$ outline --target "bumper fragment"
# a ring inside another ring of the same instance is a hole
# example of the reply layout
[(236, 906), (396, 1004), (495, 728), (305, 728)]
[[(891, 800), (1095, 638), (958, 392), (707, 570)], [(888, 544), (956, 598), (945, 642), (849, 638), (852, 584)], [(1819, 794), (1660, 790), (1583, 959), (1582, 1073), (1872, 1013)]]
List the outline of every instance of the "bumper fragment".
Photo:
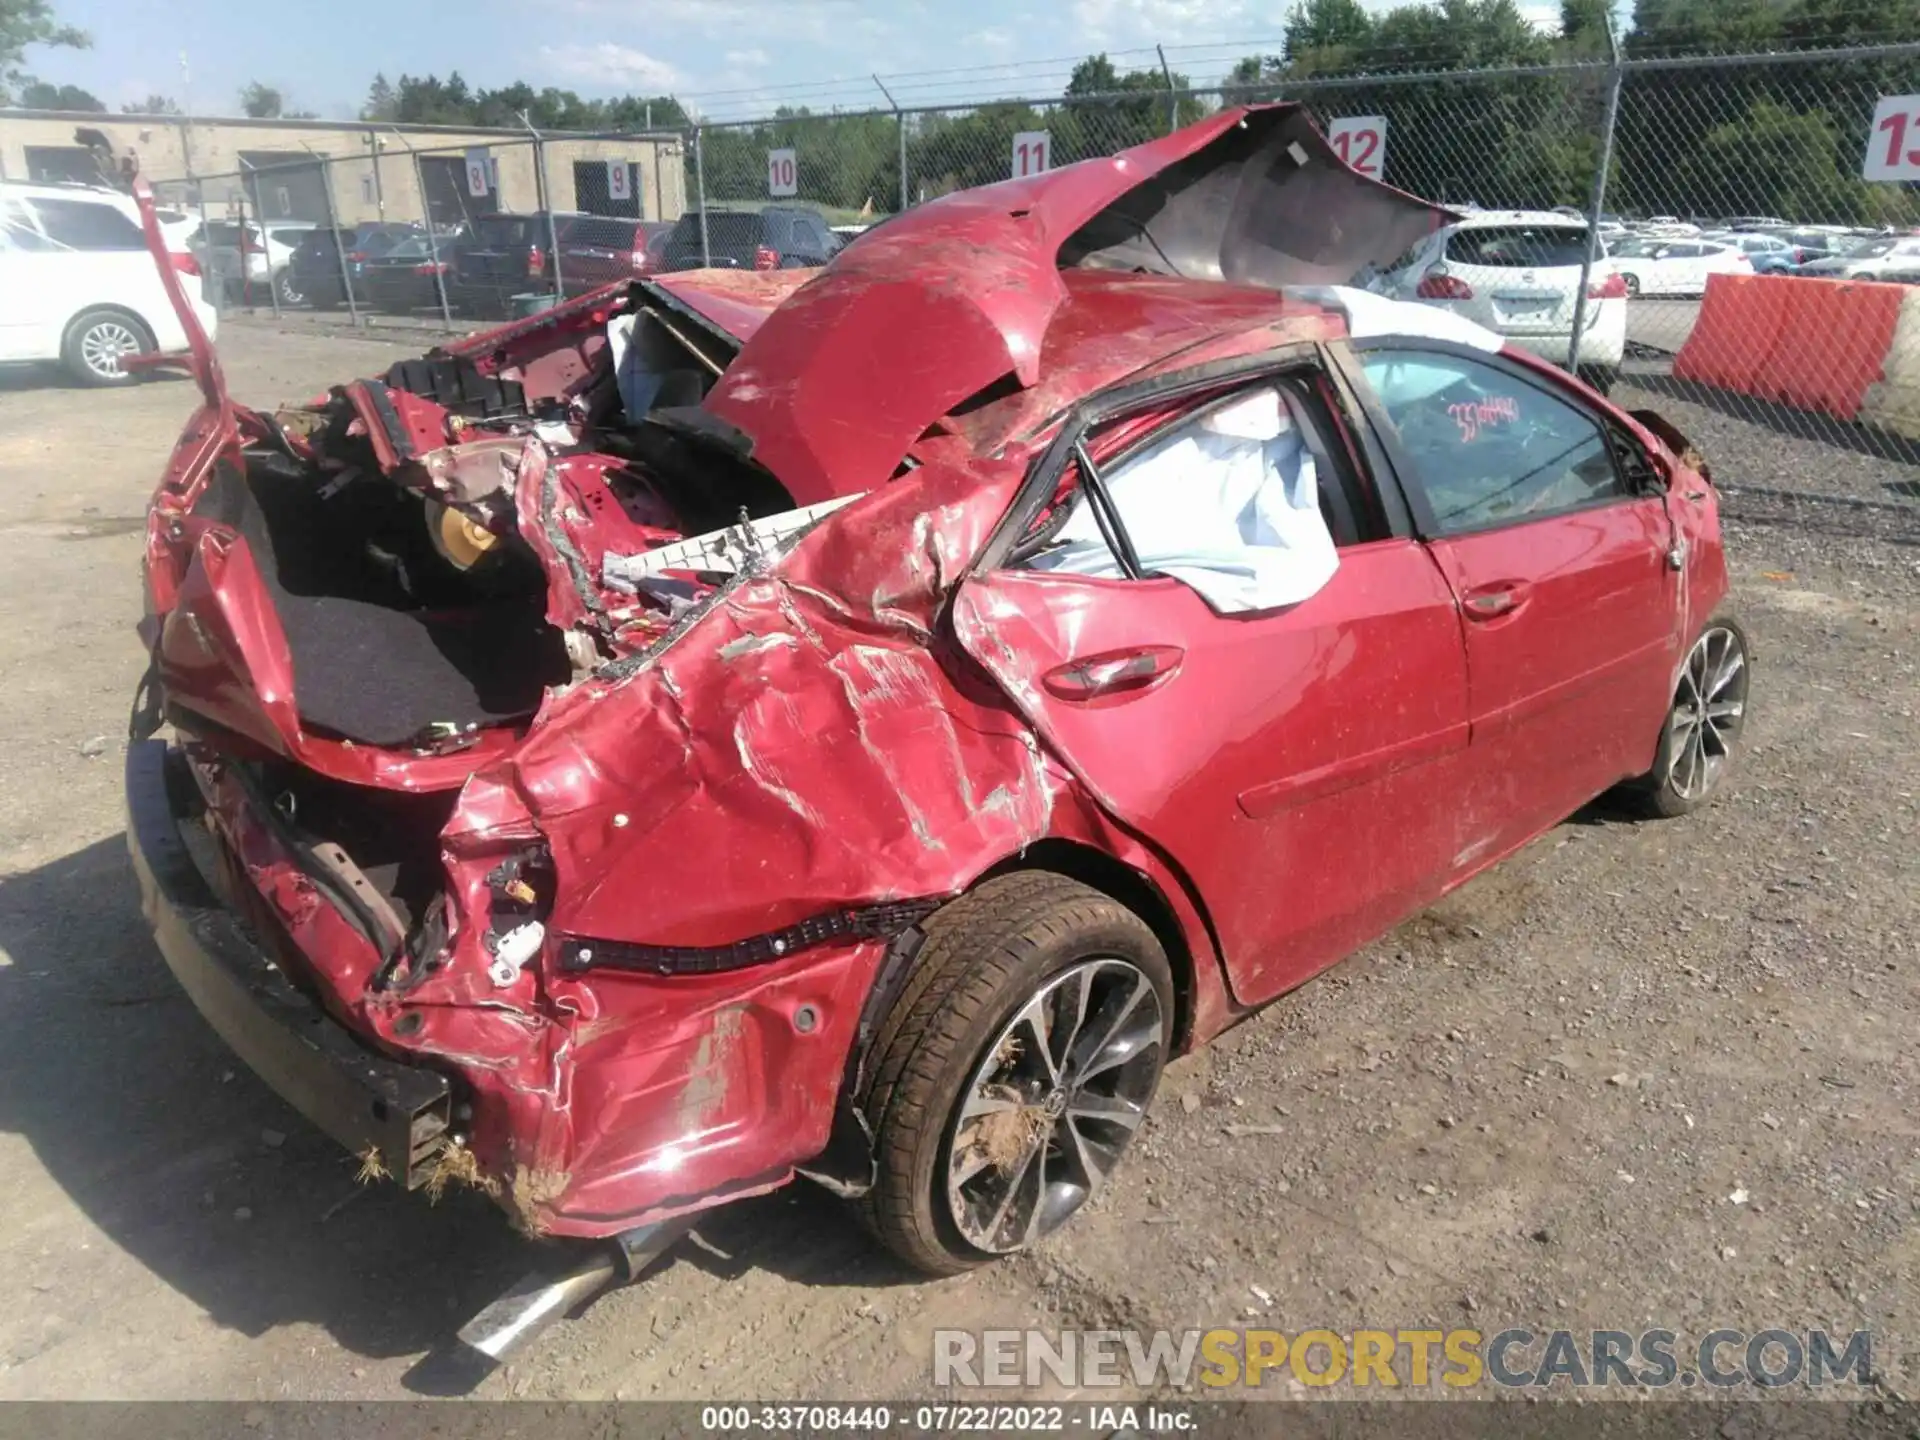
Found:
[(213, 894), (179, 831), (192, 783), (179, 756), (162, 740), (130, 743), (125, 770), (129, 846), (141, 889), (143, 910), (169, 969), (208, 1023), (258, 1076), (317, 1127), (356, 1155), (376, 1151), (383, 1168), (409, 1189), (427, 1183), (446, 1144), (451, 1098), (447, 1077), (376, 1054), (292, 985)]

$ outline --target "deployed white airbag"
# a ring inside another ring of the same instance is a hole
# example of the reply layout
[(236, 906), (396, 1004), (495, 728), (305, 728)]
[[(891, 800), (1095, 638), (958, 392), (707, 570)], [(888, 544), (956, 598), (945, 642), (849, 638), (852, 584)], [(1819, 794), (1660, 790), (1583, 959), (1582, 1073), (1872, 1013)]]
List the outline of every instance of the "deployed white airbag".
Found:
[[(1100, 471), (1144, 572), (1164, 574), (1191, 586), (1219, 613), (1255, 611), (1294, 605), (1321, 590), (1337, 569), (1337, 552), (1320, 510), (1315, 465), (1277, 389), (1266, 387), (1235, 399), (1125, 461)], [(1117, 578), (1123, 574), (1082, 489), (1054, 544), (1030, 561), (1035, 569)]]

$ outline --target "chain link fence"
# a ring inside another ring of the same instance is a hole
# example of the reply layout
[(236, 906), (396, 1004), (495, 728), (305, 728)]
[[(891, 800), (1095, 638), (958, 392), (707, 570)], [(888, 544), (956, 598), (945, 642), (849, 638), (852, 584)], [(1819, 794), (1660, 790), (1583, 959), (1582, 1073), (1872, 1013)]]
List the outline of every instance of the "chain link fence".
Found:
[(194, 224), (189, 246), (200, 263), (206, 296), (224, 308), (339, 311), (355, 323), (381, 316), (436, 319), (447, 329), (464, 320), (493, 318), (584, 292), (637, 267), (650, 242), (686, 209), (682, 136), (677, 133), (538, 134), (480, 133), (452, 141), (398, 127), (356, 127), (356, 152), (240, 155), (236, 167), (155, 180), (156, 197)]
[[(1890, 147), (1902, 175), (1920, 174), (1920, 99), (1889, 125), (1891, 97), (1920, 96), (1920, 42), (1793, 54), (1593, 59), (1475, 71), (1293, 74), (1278, 62), (1260, 83), (1200, 90), (1137, 71), (1119, 93), (778, 116), (643, 135), (479, 135), (451, 142), (401, 132), (364, 136), (357, 153), (292, 159), (183, 180), (175, 189), (205, 216), (214, 285), (238, 303), (461, 317), (498, 315), (651, 267), (652, 230), (687, 215), (678, 258), (741, 266), (817, 265), (860, 229), (951, 191), (1063, 166), (1144, 143), (1232, 104), (1282, 99), (1304, 103), (1346, 160), (1391, 184), (1494, 226), (1486, 211), (1556, 211), (1595, 238), (1550, 344), (1538, 344), (1518, 319), (1569, 257), (1456, 240), (1419, 258), (1423, 269), (1369, 278), (1377, 288), (1455, 308), (1602, 380), (1624, 382), (1797, 436), (1835, 440), (1920, 464), (1920, 182), (1863, 178), (1875, 150)], [(1464, 279), (1468, 261), (1509, 265), (1489, 283)]]
[[(1282, 99), (1304, 103), (1347, 160), (1398, 187), (1491, 223), (1484, 211), (1560, 212), (1600, 236), (1550, 358), (1591, 360), (1590, 378), (1614, 378), (1794, 435), (1859, 444), (1906, 463), (1920, 463), (1920, 290), (1854, 293), (1842, 307), (1837, 286), (1734, 286), (1710, 277), (1782, 276), (1920, 283), (1920, 184), (1861, 178), (1886, 98), (1920, 93), (1920, 43), (1787, 55), (1595, 60), (1475, 71), (1306, 76), (1215, 90), (1137, 87), (1125, 93), (806, 116), (696, 126), (687, 185), (692, 205), (719, 211), (804, 206), (848, 232), (948, 192), (1105, 155), (1168, 133), (1226, 105)], [(1496, 293), (1461, 299), (1425, 295), (1529, 341)], [(1624, 339), (1609, 346), (1595, 338), (1618, 306), (1625, 309)], [(1522, 253), (1513, 258), (1544, 271), (1557, 257)], [(1569, 331), (1586, 347), (1569, 356)]]

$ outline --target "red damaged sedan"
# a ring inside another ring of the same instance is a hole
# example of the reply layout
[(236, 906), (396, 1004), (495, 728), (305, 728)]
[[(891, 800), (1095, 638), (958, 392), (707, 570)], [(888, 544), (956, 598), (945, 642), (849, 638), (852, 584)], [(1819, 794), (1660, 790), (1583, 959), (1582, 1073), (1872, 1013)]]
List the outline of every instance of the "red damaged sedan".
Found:
[(1115, 1171), (1166, 1065), (1616, 786), (1671, 816), (1709, 798), (1737, 750), (1750, 678), (1706, 466), (1669, 424), (1609, 401), (1458, 318), (1347, 287), (1450, 216), (1345, 169), (1297, 106), (1236, 109), (1122, 155), (934, 200), (870, 232), (818, 273), (690, 273), (605, 290), (271, 414), (233, 404), (204, 343), (195, 361), (205, 395), (152, 502), (145, 556), (150, 660), (126, 771), (131, 838), (148, 914), (169, 966), (229, 1045), (313, 1122), (403, 1186), (478, 1185), (531, 1234), (617, 1240), (643, 1259), (704, 1208), (810, 1176), (859, 1201), (882, 1242), (917, 1268), (946, 1273), (1025, 1247), (1065, 1222)]

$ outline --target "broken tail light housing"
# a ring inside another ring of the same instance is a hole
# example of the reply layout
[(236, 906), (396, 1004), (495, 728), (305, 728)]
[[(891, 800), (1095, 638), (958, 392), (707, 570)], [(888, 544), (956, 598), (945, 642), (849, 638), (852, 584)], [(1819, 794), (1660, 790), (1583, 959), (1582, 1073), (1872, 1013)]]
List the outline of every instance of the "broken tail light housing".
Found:
[(413, 267), (413, 273), (424, 276), (430, 276), (448, 273), (449, 267), (446, 262), (440, 262), (426, 261)]
[(1431, 272), (1420, 280), (1415, 292), (1418, 298), (1433, 300), (1471, 300), (1475, 292), (1467, 282), (1444, 272)]
[(666, 977), (718, 974), (769, 963), (819, 945), (891, 938), (922, 921), (943, 903), (936, 898), (880, 903), (832, 912), (725, 946), (711, 947), (658, 946), (566, 936), (558, 946), (558, 965), (563, 973), (578, 974), (593, 970), (613, 970)]
[(527, 273), (530, 278), (537, 278), (543, 276), (545, 272), (546, 257), (543, 248), (537, 244), (529, 246), (527, 266)]
[(756, 271), (768, 271), (778, 269), (782, 261), (781, 253), (772, 247), (762, 244), (755, 247), (753, 267)]
[(198, 261), (192, 254), (185, 252), (171, 252), (169, 258), (173, 269), (181, 275), (191, 277), (198, 277), (202, 274)]
[(1596, 300), (1615, 299), (1628, 299), (1628, 292), (1624, 278), (1616, 274), (1590, 285), (1587, 298)]

